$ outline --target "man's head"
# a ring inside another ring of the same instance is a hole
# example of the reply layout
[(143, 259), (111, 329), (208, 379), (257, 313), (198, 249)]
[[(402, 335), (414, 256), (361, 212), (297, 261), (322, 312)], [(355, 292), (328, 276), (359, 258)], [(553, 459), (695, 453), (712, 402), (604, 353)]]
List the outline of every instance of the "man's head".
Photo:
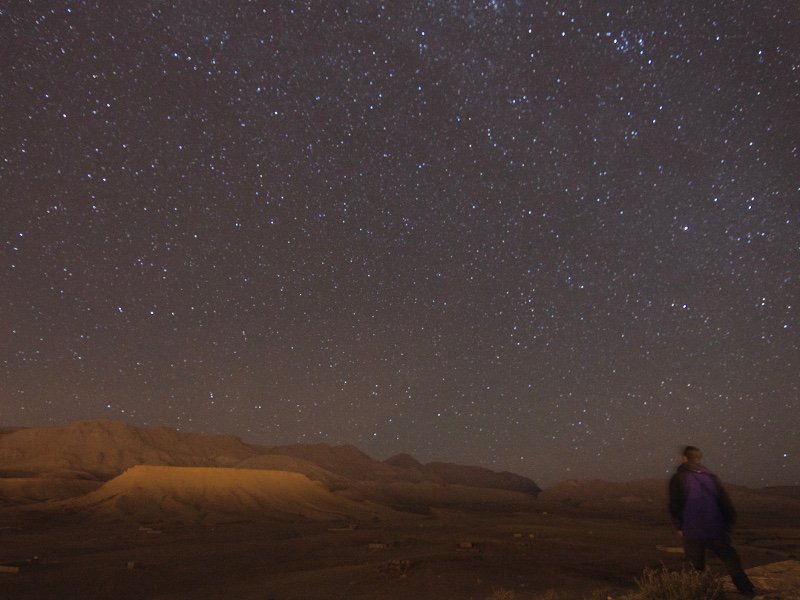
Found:
[(694, 464), (699, 464), (703, 456), (701, 451), (699, 448), (692, 446), (686, 446), (683, 451), (682, 456), (682, 461)]

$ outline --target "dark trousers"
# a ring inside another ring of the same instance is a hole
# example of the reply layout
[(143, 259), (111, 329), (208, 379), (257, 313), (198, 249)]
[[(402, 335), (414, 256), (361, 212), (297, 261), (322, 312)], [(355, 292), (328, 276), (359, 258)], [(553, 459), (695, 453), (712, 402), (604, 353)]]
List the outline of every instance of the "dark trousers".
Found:
[(721, 539), (702, 540), (696, 539), (688, 539), (684, 537), (684, 549), (685, 555), (696, 570), (701, 571), (705, 570), (705, 560), (706, 550), (710, 550), (719, 557), (725, 566), (734, 584), (740, 592), (752, 592), (754, 586), (744, 571), (738, 554), (731, 544), (729, 538)]

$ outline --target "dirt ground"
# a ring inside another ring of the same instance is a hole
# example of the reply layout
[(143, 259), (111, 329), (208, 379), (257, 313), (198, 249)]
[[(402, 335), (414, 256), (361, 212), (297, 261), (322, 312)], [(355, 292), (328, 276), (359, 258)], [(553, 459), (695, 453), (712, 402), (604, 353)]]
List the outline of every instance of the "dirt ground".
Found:
[[(353, 530), (346, 523), (297, 523), (243, 522), (201, 527), (176, 524), (90, 521), (76, 515), (33, 514), (14, 510), (0, 511), (0, 564), (20, 570), (0, 573), (1, 600), (109, 599), (118, 600), (247, 600), (486, 599), (502, 590), (513, 591), (515, 600), (530, 600), (547, 597), (563, 599), (606, 598), (635, 588), (634, 580), (644, 567), (679, 566), (683, 556), (674, 550), (681, 544), (663, 515), (597, 515), (543, 508), (525, 513), (487, 515), (474, 512), (435, 511), (431, 514), (386, 522), (359, 523)], [(800, 556), (800, 528), (786, 528), (797, 516), (774, 514), (773, 518), (741, 523), (734, 540), (747, 568)], [(711, 560), (712, 569), (721, 565)]]

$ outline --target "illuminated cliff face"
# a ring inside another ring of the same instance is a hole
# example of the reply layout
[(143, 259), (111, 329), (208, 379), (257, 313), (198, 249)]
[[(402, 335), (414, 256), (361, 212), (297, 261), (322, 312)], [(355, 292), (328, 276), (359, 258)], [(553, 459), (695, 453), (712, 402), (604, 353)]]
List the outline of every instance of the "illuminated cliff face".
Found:
[(238, 522), (244, 519), (267, 520), (367, 520), (392, 514), (391, 510), (376, 506), (370, 507), (332, 493), (321, 483), (312, 481), (302, 474), (280, 471), (192, 467), (162, 467), (138, 466), (132, 468), (94, 492), (68, 503), (71, 508), (84, 508), (98, 516), (141, 520), (194, 523)]
[[(253, 519), (253, 503), (265, 509), (255, 517), (269, 519), (286, 519), (285, 508), (295, 494), (311, 507), (306, 511), (311, 519), (322, 518), (312, 508), (328, 511), (327, 505), (341, 500), (341, 510), (354, 518), (379, 518), (396, 510), (418, 512), (441, 506), (481, 507), (488, 511), (530, 506), (539, 490), (535, 482), (516, 474), (441, 462), (424, 465), (412, 458), (403, 465), (375, 460), (354, 447), (319, 444), (272, 447), (247, 445), (232, 436), (207, 436), (160, 428), (139, 428), (123, 423), (104, 420), (74, 423), (63, 427), (23, 429), (0, 436), (0, 500), (11, 505), (74, 498), (63, 506), (83, 511), (119, 514), (119, 518), (137, 518), (138, 511), (146, 510), (153, 520), (160, 511), (188, 514), (179, 518), (195, 521), (206, 511), (218, 516), (219, 512)], [(360, 503), (361, 512), (349, 503)], [(226, 497), (233, 503), (225, 508)]]

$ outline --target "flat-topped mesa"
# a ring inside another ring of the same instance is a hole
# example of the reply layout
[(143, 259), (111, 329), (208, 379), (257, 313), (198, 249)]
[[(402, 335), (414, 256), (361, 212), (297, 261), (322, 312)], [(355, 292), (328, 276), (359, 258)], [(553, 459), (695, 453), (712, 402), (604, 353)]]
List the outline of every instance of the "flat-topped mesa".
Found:
[[(472, 489), (465, 497), (477, 490), (488, 490), (536, 495), (541, 489), (530, 479), (510, 473), (499, 473), (483, 468), (437, 462), (424, 465), (408, 454), (398, 455), (385, 461), (374, 460), (353, 445), (297, 444), (272, 447), (245, 443), (237, 437), (226, 435), (207, 435), (180, 431), (164, 427), (139, 427), (118, 421), (95, 420), (56, 426), (18, 429), (0, 435), (0, 475), (9, 478), (27, 478), (30, 491), (34, 479), (84, 480), (99, 483), (110, 480), (136, 465), (184, 467), (260, 469), (298, 473), (323, 484), (330, 490), (352, 490), (358, 486), (358, 492), (382, 498), (399, 495), (418, 497), (423, 489), (406, 487), (421, 484), (432, 486), (459, 486)], [(35, 491), (21, 495), (16, 488), (7, 497), (40, 497), (42, 486), (37, 484)], [(66, 486), (58, 498), (78, 488)], [(392, 486), (394, 495), (384, 493)]]
[(208, 524), (246, 520), (294, 521), (298, 519), (321, 521), (348, 521), (371, 520), (391, 515), (391, 511), (385, 507), (356, 501), (330, 491), (324, 485), (296, 472), (252, 469), (191, 467), (142, 466), (134, 466), (88, 495), (62, 502), (63, 507), (71, 511), (83, 511), (98, 517), (136, 520), (140, 522), (172, 521), (186, 523)]

